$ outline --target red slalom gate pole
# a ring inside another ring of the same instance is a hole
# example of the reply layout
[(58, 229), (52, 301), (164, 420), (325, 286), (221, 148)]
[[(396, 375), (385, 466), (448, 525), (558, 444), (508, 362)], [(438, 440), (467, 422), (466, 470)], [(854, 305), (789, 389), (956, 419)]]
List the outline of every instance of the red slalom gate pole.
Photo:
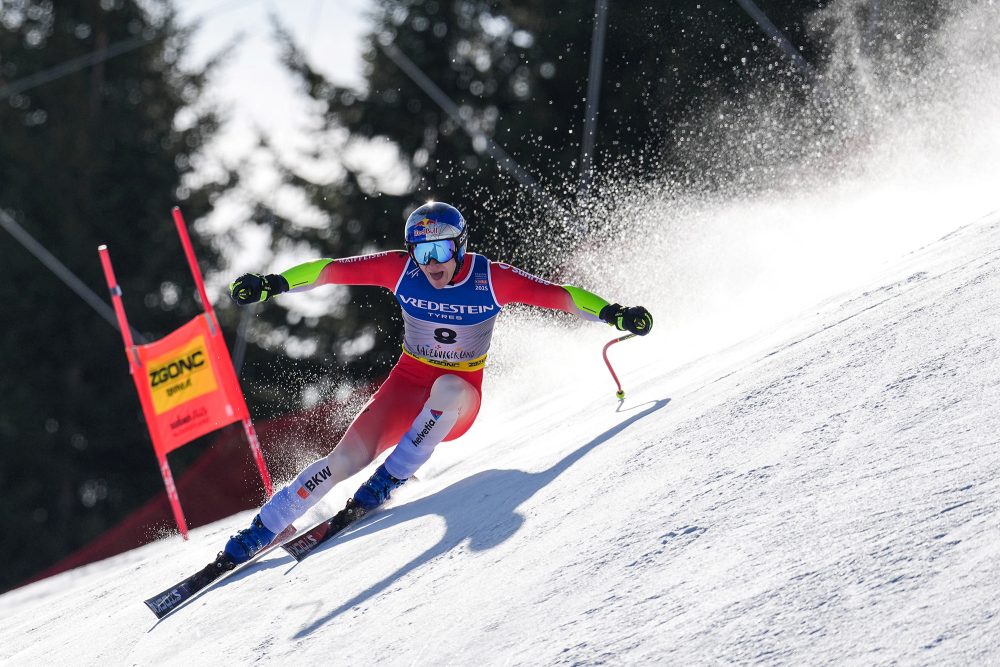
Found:
[[(129, 366), (129, 372), (133, 379), (143, 408), (144, 414), (148, 414), (148, 404), (142, 378), (142, 365), (132, 337), (122, 300), (122, 291), (116, 280), (107, 246), (102, 244), (98, 249), (100, 259), (125, 347), (125, 351)], [(175, 520), (184, 541), (188, 539), (188, 529), (171, 471), (165, 455), (157, 455), (161, 474)], [(154, 447), (159, 453), (154, 432), (150, 429), (150, 435), (154, 442)]]
[[(99, 245), (98, 251), (106, 281), (111, 297), (113, 306), (121, 335), (122, 335), (128, 357), (131, 361), (130, 354), (134, 345), (130, 327), (129, 327), (121, 298), (122, 291), (116, 280), (110, 258), (108, 249), (106, 245)], [(130, 360), (130, 370), (132, 365)]]
[(217, 326), (217, 322), (215, 316), (212, 306), (208, 298), (204, 283), (202, 274), (198, 265), (180, 208), (175, 206), (172, 210), (172, 214), (179, 237), (188, 263), (197, 287), (202, 303), (203, 307)]
[(625, 396), (625, 393), (617, 376), (608, 358), (608, 349), (613, 345), (622, 341), (627, 340), (636, 336), (636, 334), (628, 334), (621, 337), (611, 340), (604, 346), (602, 354), (605, 363), (617, 386), (616, 396), (619, 400), (623, 400)]
[(161, 474), (178, 528), (182, 536), (185, 541), (189, 539), (188, 532), (188, 527), (180, 504), (179, 495), (172, 474), (169, 464), (165, 455), (159, 455), (158, 460)]
[[(215, 331), (222, 332), (207, 293), (202, 274), (198, 265), (182, 213), (176, 205), (172, 210), (173, 219), (188, 263), (201, 299), (202, 304), (210, 323)], [(273, 493), (272, 481), (259, 445), (259, 441), (251, 419), (247, 416), (241, 421), (247, 440), (269, 498)], [(222, 345), (226, 352), (224, 361), (233, 377), (236, 377), (230, 356), (220, 333), (219, 337)], [(245, 408), (245, 412), (249, 416), (249, 410)]]

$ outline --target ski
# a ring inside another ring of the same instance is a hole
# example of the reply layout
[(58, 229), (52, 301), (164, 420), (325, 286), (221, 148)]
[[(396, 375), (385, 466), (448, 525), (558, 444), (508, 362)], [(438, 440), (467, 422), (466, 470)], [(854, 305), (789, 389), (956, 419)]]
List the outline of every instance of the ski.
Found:
[(224, 552), (220, 552), (216, 559), (197, 572), (158, 594), (144, 601), (145, 605), (150, 609), (157, 618), (161, 619), (191, 599), (214, 582), (223, 578), (229, 574), (246, 567), (280, 545), (282, 541), (294, 534), (295, 530), (293, 526), (289, 526), (249, 560), (239, 565), (235, 564)]
[(365, 515), (366, 511), (356, 505), (350, 499), (346, 506), (331, 518), (318, 524), (280, 546), (298, 562), (302, 560), (323, 543), (335, 537), (350, 525)]
[(163, 618), (178, 608), (215, 582), (253, 563), (274, 549), (280, 546), (297, 561), (300, 561), (320, 545), (337, 535), (352, 523), (364, 516), (366, 512), (349, 501), (346, 507), (329, 519), (318, 524), (287, 542), (282, 543), (295, 533), (294, 527), (290, 526), (248, 561), (239, 565), (232, 562), (224, 552), (220, 552), (216, 559), (197, 572), (158, 594), (144, 601), (146, 605), (159, 620)]

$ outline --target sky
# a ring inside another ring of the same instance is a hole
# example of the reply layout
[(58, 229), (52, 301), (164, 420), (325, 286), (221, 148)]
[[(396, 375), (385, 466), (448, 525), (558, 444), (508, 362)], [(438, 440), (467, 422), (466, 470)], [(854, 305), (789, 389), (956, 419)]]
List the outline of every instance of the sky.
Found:
[[(280, 63), (278, 49), (272, 35), (271, 16), (277, 16), (307, 56), (311, 65), (338, 85), (362, 86), (362, 39), (369, 26), (365, 14), (369, 0), (219, 0), (211, 4), (197, 0), (177, 0), (181, 23), (201, 22), (188, 56), (192, 65), (200, 65), (238, 38), (238, 45), (212, 81), (208, 100), (224, 110), (225, 126), (208, 149), (199, 171), (211, 175), (218, 163), (241, 170), (241, 190), (222, 197), (209, 217), (197, 223), (199, 231), (213, 236), (238, 227), (240, 248), (226, 247), (224, 257), (235, 258), (223, 272), (206, 277), (210, 293), (221, 294), (233, 274), (268, 269), (264, 264), (272, 261), (267, 233), (243, 224), (251, 212), (250, 199), (264, 201), (280, 212), (308, 222), (319, 222), (301, 201), (301, 194), (283, 188), (270, 156), (254, 148), (262, 135), (269, 138), (282, 160), (317, 178), (334, 178), (339, 166), (331, 161), (310, 164), (300, 156), (311, 147), (316, 135), (308, 132), (310, 120), (306, 97)], [(306, 257), (283, 257), (277, 263), (304, 261)]]
[(334, 82), (343, 85), (360, 85), (362, 37), (368, 25), (363, 15), (369, 0), (283, 0), (279, 3), (266, 0), (219, 0), (211, 4), (201, 0), (177, 0), (181, 21), (187, 24), (203, 16), (189, 57), (195, 62), (203, 62), (240, 35), (242, 40), (227, 64), (219, 71), (213, 86), (213, 93), (232, 114), (218, 147), (226, 156), (237, 157), (251, 149), (258, 132), (262, 131), (275, 138), (278, 144), (297, 143), (302, 139), (300, 129), (307, 121), (301, 93), (295, 92), (294, 83), (279, 62), (279, 55), (272, 36), (270, 16), (275, 15), (294, 36), (309, 58), (311, 64)]

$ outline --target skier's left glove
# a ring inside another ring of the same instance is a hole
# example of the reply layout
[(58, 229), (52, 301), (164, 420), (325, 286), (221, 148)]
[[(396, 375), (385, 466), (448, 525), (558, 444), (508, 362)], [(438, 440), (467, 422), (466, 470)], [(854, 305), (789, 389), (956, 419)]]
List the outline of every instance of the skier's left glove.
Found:
[(653, 324), (653, 318), (647, 309), (641, 306), (625, 307), (616, 303), (605, 306), (599, 313), (600, 319), (614, 326), (620, 331), (628, 331), (633, 334), (644, 336), (651, 331)]
[(289, 287), (287, 280), (279, 274), (269, 274), (264, 276), (257, 274), (247, 273), (236, 279), (230, 286), (230, 296), (236, 304), (241, 306), (264, 301), (278, 294), (288, 291)]

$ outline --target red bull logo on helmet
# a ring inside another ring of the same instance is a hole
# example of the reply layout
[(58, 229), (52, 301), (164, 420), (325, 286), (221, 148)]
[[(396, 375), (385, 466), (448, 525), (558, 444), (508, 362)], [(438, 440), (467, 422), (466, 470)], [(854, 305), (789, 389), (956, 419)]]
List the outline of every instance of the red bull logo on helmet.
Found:
[(411, 233), (414, 239), (432, 240), (436, 240), (441, 236), (446, 234), (450, 231), (453, 231), (450, 225), (447, 225), (437, 222), (425, 217), (414, 225), (411, 229)]

